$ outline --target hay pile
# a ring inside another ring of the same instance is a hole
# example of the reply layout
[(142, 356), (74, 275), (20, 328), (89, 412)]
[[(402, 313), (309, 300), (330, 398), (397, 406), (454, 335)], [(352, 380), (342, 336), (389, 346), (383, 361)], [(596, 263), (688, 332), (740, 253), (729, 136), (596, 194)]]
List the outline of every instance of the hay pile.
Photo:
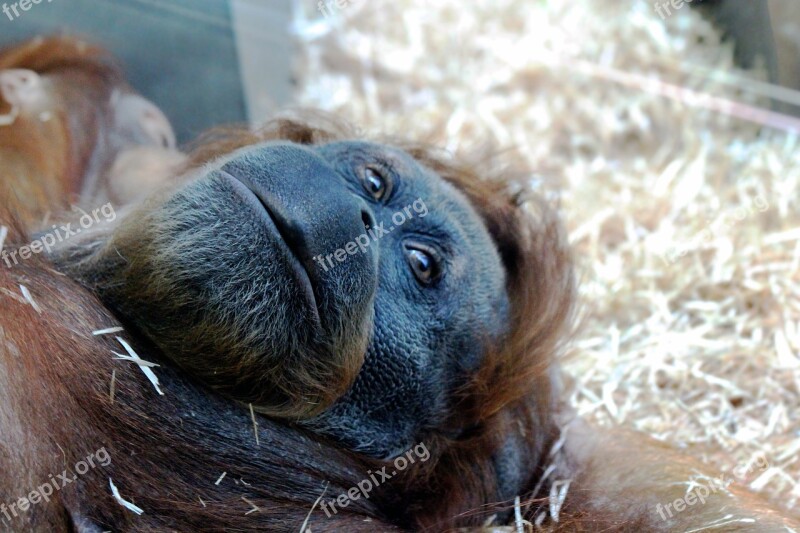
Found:
[(662, 21), (649, 1), (587, 0), (555, 1), (351, 0), (351, 4), (325, 19), (310, 1), (297, 23), (304, 52), (299, 68), (298, 103), (326, 108), (370, 129), (434, 139), (455, 151), (489, 140), (534, 170), (558, 193), (580, 264), (583, 326), (565, 366), (575, 385), (572, 402), (581, 413), (606, 425), (626, 425), (681, 445), (703, 458), (720, 474), (747, 464), (757, 453), (764, 452), (770, 467), (742, 481), (791, 509), (800, 499), (800, 176), (798, 135), (738, 118), (744, 117), (790, 129), (798, 122), (702, 96), (706, 94), (765, 109), (769, 107), (758, 72), (744, 72), (733, 65), (731, 44), (720, 43), (719, 32), (688, 6)]

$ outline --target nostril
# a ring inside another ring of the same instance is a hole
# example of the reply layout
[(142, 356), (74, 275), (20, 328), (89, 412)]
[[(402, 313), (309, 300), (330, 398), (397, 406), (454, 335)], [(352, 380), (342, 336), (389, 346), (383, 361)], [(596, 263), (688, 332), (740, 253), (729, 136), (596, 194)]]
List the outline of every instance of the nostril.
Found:
[(366, 209), (362, 209), (361, 214), (362, 221), (366, 230), (375, 226), (375, 222), (373, 217), (371, 213)]

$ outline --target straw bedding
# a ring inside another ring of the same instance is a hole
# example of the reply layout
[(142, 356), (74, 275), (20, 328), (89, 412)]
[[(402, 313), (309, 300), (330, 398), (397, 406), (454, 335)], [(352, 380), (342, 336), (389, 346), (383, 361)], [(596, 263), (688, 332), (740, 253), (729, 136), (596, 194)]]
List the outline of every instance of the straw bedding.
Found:
[(605, 425), (629, 426), (684, 447), (720, 474), (744, 467), (762, 452), (770, 467), (741, 480), (786, 508), (796, 507), (800, 493), (800, 208), (800, 171), (796, 120), (771, 114), (760, 70), (744, 71), (733, 65), (732, 44), (720, 42), (720, 32), (688, 6), (662, 21), (649, 1), (589, 0), (551, 1), (457, 0), (353, 0), (326, 19), (310, 1), (298, 15), (297, 28), (303, 54), (298, 64), (298, 103), (332, 110), (367, 129), (435, 140), (456, 153), (486, 142), (505, 150), (504, 156), (533, 169), (534, 185), (558, 199), (578, 257), (581, 283), (581, 327), (564, 364), (572, 386), (571, 402), (580, 413)]

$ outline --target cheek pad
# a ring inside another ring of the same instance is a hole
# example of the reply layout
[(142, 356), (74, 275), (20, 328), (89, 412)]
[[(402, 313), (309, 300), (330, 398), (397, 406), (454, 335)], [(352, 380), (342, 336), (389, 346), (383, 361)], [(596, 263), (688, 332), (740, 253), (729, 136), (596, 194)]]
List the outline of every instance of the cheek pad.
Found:
[(430, 331), (410, 322), (407, 315), (390, 308), (389, 312), (376, 312), (375, 327), (365, 363), (352, 391), (351, 399), (362, 411), (373, 414), (379, 420), (399, 410), (399, 419), (417, 418), (422, 415), (429, 398), (434, 392), (430, 384), (440, 373), (436, 368), (437, 358), (433, 350), (436, 343)]

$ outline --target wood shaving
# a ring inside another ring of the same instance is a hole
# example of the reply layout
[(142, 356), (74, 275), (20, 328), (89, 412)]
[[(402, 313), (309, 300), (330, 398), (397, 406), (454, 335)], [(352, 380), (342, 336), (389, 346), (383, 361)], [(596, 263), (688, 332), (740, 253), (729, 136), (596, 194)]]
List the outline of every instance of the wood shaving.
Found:
[(650, 2), (579, 0), (564, 2), (383, 0), (338, 9), (327, 19), (316, 10), (316, 2), (297, 0), (296, 32), (299, 45), (297, 105), (326, 108), (369, 132), (382, 132), (427, 140), (457, 153), (492, 144), (508, 161), (531, 169), (542, 178), (531, 183), (548, 197), (558, 198), (579, 262), (581, 330), (563, 362), (570, 386), (570, 401), (580, 414), (602, 425), (630, 427), (680, 446), (708, 463), (709, 472), (729, 472), (760, 452), (780, 474), (760, 479), (756, 487), (780, 507), (796, 508), (800, 497), (800, 367), (800, 147), (795, 118), (772, 113), (770, 97), (797, 102), (800, 93), (768, 84), (762, 68), (746, 70), (734, 65), (733, 46), (698, 10), (686, 8), (661, 21)]
[(38, 314), (42, 314), (42, 310), (37, 303), (36, 303), (27, 287), (23, 285), (19, 285), (20, 291), (24, 299)]
[(120, 359), (135, 362), (151, 383), (159, 395), (165, 395), (160, 388), (159, 380), (150, 367), (158, 366), (157, 364), (142, 360), (125, 340), (117, 336), (116, 339), (125, 349), (129, 355), (129, 358), (121, 354), (116, 354)]
[(120, 327), (112, 327), (110, 328), (93, 331), (92, 334), (94, 336), (98, 336), (117, 333), (124, 332), (124, 328)]
[(113, 482), (113, 480), (109, 477), (109, 482), (112, 494), (116, 501), (122, 506), (138, 515), (144, 514), (144, 510), (122, 498), (119, 491)]

